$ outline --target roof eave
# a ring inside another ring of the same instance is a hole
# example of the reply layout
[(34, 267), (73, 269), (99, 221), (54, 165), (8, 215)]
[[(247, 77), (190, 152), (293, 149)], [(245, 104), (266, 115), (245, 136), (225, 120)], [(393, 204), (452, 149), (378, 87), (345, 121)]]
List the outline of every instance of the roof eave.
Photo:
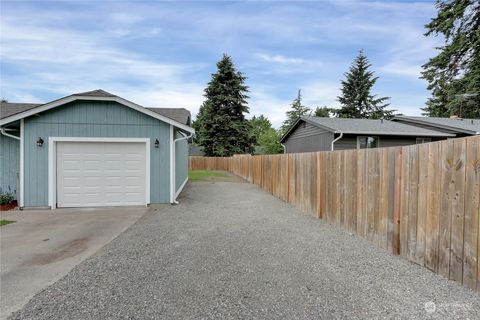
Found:
[(455, 137), (455, 135), (446, 133), (425, 133), (415, 132), (411, 133), (401, 132), (383, 132), (361, 131), (343, 131), (344, 134), (363, 135), (372, 135), (393, 136), (409, 136), (430, 137)]
[(462, 133), (475, 135), (477, 132), (473, 130), (470, 130), (457, 127), (454, 127), (446, 125), (435, 123), (430, 122), (417, 119), (413, 119), (408, 117), (402, 116), (397, 116), (392, 119), (392, 121), (399, 120), (403, 120), (407, 122), (410, 122), (420, 124), (429, 125), (433, 127), (442, 128)]
[(340, 132), (336, 130), (319, 124), (314, 121), (311, 120), (307, 117), (301, 116), (292, 124), (288, 130), (282, 137), (280, 140), (280, 143), (284, 143), (285, 141), (288, 137), (293, 131), (296, 127), (298, 123), (302, 120), (317, 127), (333, 133), (335, 134)]

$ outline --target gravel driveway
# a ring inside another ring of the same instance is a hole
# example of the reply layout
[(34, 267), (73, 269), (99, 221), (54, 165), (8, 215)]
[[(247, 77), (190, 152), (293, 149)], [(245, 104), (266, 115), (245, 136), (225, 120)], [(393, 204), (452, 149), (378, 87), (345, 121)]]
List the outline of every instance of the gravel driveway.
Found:
[(250, 184), (226, 182), (190, 184), (180, 199), (180, 205), (158, 207), (93, 256), (76, 267), (66, 276), (34, 297), (24, 309), (14, 314), (13, 318), (58, 319), (179, 319), (192, 318), (240, 319), (371, 318), (480, 318), (480, 295), (399, 258), (373, 248), (369, 243), (313, 217), (306, 215)]

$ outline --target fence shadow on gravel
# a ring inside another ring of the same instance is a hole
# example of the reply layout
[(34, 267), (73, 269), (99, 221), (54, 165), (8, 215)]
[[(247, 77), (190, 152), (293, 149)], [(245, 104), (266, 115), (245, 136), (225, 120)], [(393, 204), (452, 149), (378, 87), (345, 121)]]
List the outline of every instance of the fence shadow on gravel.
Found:
[(480, 136), (476, 136), (410, 146), (372, 149), (257, 156), (241, 155), (226, 158), (189, 157), (189, 169), (227, 170), (258, 186), (282, 200), (370, 241), (377, 246), (427, 268), (434, 272), (480, 292)]

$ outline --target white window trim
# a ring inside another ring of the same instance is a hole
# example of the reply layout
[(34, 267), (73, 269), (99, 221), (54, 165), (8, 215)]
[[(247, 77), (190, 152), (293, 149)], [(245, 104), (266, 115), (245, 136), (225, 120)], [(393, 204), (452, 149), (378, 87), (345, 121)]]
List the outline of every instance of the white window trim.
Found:
[(56, 160), (56, 142), (102, 142), (119, 143), (123, 142), (136, 143), (145, 143), (146, 149), (146, 184), (145, 207), (150, 203), (150, 138), (103, 138), (71, 137), (49, 137), (48, 162), (48, 204), (52, 210), (56, 208), (57, 199), (56, 198), (56, 175), (57, 171)]
[[(360, 138), (365, 137), (373, 137), (377, 139), (378, 143), (377, 147), (375, 148), (379, 148), (381, 147), (380, 142), (380, 137), (375, 135), (358, 135), (357, 138), (357, 149), (361, 149), (360, 146)], [(364, 148), (367, 149), (375, 149), (373, 148)]]

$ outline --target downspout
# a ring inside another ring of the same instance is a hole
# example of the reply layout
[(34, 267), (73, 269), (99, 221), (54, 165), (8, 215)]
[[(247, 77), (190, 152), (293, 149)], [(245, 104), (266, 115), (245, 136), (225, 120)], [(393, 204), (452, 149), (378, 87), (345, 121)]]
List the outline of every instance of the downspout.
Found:
[(285, 155), (286, 151), (286, 146), (284, 144), (280, 143), (280, 144), (283, 148), (283, 152)]
[(20, 141), (21, 139), (20, 137), (13, 135), (7, 133), (5, 128), (0, 128), (0, 133), (1, 131), (2, 135), (15, 139)]
[(176, 200), (176, 186), (175, 167), (175, 159), (176, 161), (175, 154), (175, 148), (176, 142), (183, 140), (189, 139), (193, 137), (194, 133), (192, 133), (189, 135), (188, 136), (186, 135), (182, 132), (179, 133), (184, 136), (173, 140), (173, 162), (172, 164), (173, 168), (172, 175), (173, 173), (172, 185), (173, 183), (172, 190), (173, 198), (172, 196), (173, 202), (171, 203), (176, 205), (180, 203), (177, 201)]
[(340, 135), (335, 139), (331, 142), (331, 151), (334, 151), (334, 143), (341, 139), (343, 136), (343, 132), (340, 132)]

